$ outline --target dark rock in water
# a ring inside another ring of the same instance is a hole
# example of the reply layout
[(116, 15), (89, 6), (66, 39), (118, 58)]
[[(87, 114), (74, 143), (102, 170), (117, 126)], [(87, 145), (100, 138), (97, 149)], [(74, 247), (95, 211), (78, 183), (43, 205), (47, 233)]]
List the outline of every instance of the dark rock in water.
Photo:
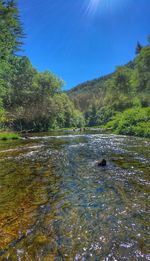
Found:
[(98, 163), (98, 166), (103, 167), (105, 167), (107, 163), (105, 159), (102, 160), (102, 161)]
[(28, 139), (28, 137), (26, 136), (21, 137), (24, 139)]

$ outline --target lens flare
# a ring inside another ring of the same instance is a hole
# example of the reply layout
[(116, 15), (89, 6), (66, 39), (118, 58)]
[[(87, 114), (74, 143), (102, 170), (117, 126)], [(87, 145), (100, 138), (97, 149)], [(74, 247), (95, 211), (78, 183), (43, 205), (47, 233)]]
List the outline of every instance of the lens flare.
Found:
[(90, 14), (94, 14), (97, 10), (100, 4), (101, 0), (90, 0), (87, 8), (87, 13)]
[(103, 13), (108, 12), (116, 10), (116, 8), (122, 7), (122, 9), (124, 5), (125, 7), (125, 1), (126, 3), (130, 0), (122, 1), (124, 0), (87, 0), (86, 3), (86, 14), (92, 16), (97, 12), (101, 12)]

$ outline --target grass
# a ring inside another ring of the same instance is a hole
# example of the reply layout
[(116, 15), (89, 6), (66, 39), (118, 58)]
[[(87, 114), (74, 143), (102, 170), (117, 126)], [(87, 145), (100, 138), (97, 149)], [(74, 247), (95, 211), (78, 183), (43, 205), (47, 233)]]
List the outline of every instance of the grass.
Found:
[(16, 140), (21, 138), (19, 134), (15, 133), (7, 132), (0, 132), (0, 140)]

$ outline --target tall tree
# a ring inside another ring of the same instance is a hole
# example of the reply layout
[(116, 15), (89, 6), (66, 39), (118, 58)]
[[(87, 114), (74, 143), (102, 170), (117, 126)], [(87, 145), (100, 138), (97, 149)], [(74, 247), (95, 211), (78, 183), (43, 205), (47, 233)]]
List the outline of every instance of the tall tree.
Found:
[(142, 46), (139, 42), (137, 42), (136, 51), (137, 56), (141, 51), (142, 47)]
[(150, 46), (150, 36), (149, 34), (147, 40), (148, 38), (148, 43)]
[(0, 0), (0, 59), (6, 59), (10, 57), (10, 55), (17, 54), (15, 53), (19, 50), (22, 44), (21, 38), (22, 39), (24, 35), (22, 27), (20, 20), (18, 8), (17, 8), (15, 0)]

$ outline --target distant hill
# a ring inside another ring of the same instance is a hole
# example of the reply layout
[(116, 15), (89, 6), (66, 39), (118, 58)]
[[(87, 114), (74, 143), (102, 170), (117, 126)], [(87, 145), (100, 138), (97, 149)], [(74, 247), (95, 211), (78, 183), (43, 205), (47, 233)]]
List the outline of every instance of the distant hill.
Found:
[[(96, 79), (90, 80), (82, 83), (76, 86), (67, 92), (68, 96), (72, 99), (76, 106), (76, 107), (82, 111), (86, 111), (94, 99), (95, 100), (99, 96), (103, 96), (105, 89), (105, 84), (107, 81), (112, 79), (116, 72), (114, 72), (107, 75), (100, 77)], [(131, 61), (124, 66), (131, 69), (135, 68), (134, 67), (134, 61)]]
[(101, 77), (91, 80), (85, 82), (78, 85), (67, 92), (68, 95), (70, 96), (78, 94), (84, 92), (91, 92), (96, 91), (103, 87), (104, 82), (109, 79), (111, 78), (114, 73), (110, 74), (109, 74), (105, 76)]

